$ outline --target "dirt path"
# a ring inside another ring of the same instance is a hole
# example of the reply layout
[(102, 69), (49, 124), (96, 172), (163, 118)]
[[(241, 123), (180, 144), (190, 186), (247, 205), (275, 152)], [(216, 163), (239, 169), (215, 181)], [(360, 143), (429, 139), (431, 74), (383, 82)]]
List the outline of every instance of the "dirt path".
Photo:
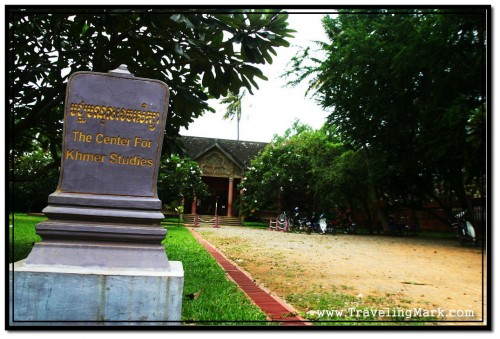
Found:
[[(218, 229), (204, 228), (196, 229), (200, 234), (223, 252), (229, 258), (249, 273), (259, 283), (285, 300), (290, 300), (290, 296), (297, 293), (329, 291), (341, 288), (345, 292), (363, 299), (370, 299), (390, 297), (409, 308), (420, 307), (427, 310), (444, 310), (448, 320), (460, 321), (479, 320), (483, 318), (483, 281), (486, 281), (486, 256), (483, 256), (480, 248), (462, 247), (457, 242), (446, 240), (377, 236), (299, 234), (287, 233), (239, 227), (222, 227)], [(303, 312), (308, 312), (307, 308), (292, 305)]]

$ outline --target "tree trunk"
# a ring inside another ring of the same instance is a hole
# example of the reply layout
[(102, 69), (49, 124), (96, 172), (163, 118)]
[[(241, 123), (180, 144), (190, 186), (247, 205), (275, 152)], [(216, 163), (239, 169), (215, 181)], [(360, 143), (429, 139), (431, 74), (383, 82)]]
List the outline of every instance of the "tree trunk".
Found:
[(368, 224), (367, 226), (369, 234), (373, 234), (373, 220), (371, 214), (370, 208), (369, 207), (368, 202), (365, 198), (363, 201), (363, 205), (365, 210), (365, 212), (368, 218)]
[(239, 134), (240, 130), (240, 119), (238, 116), (237, 121), (237, 141), (239, 141), (240, 135), (239, 137), (240, 132)]

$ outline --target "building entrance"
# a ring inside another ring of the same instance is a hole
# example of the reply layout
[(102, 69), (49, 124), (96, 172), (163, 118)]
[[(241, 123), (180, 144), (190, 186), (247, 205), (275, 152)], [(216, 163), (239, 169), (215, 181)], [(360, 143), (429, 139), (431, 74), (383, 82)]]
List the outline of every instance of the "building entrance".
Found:
[(217, 207), (217, 215), (231, 217), (238, 215), (239, 194), (238, 185), (241, 183), (245, 169), (248, 165), (253, 157), (268, 144), (263, 143), (235, 140), (216, 139), (193, 137), (182, 137), (182, 142), (188, 156), (197, 162), (202, 172), (202, 180), (207, 184), (209, 193), (208, 197), (201, 199), (195, 198), (192, 202), (186, 201), (184, 213), (208, 215), (215, 215)]
[(197, 213), (204, 215), (215, 215), (215, 209), (217, 208), (218, 215), (223, 216), (227, 215), (228, 209), (227, 203), (228, 201), (228, 192), (220, 190), (215, 192), (212, 192), (211, 196), (199, 201), (197, 208)]

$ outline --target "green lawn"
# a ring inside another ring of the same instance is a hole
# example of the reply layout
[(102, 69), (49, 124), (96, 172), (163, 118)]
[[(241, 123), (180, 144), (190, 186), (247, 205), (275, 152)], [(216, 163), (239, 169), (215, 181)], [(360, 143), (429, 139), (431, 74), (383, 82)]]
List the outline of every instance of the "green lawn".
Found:
[[(196, 322), (200, 324), (227, 325), (253, 325), (266, 324), (266, 318), (264, 313), (248, 299), (246, 295), (231, 281), (226, 278), (226, 274), (211, 255), (198, 242), (185, 227), (167, 226), (168, 234), (164, 242), (166, 244), (169, 260), (182, 261), (185, 272), (184, 297), (182, 317), (185, 323)], [(251, 323), (247, 321), (260, 321)]]
[[(168, 229), (168, 234), (163, 243), (166, 247), (169, 260), (182, 262), (185, 273), (182, 320), (184, 324), (203, 325), (246, 325), (262, 325), (273, 324), (266, 321), (266, 315), (249, 300), (247, 296), (231, 281), (227, 279), (226, 274), (213, 258), (205, 249), (191, 234), (188, 229), (182, 226), (177, 227), (177, 220), (169, 220), (161, 224)], [(9, 262), (14, 262), (26, 258), (34, 243), (41, 240), (35, 233), (35, 225), (47, 218), (31, 216), (24, 214), (15, 214), (14, 220), (9, 216)]]
[[(14, 221), (11, 213), (9, 216), (9, 263), (18, 261), (27, 257), (34, 243), (42, 239), (35, 233), (35, 225), (40, 222), (47, 219), (45, 217), (31, 216), (24, 214), (15, 214)], [(15, 242), (13, 247), (14, 240)]]

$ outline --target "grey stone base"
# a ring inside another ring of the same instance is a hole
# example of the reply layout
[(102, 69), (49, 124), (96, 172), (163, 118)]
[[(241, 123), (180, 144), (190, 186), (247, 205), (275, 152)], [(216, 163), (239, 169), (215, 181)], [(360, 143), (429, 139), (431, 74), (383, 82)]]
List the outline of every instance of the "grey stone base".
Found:
[(25, 265), (23, 260), (10, 266), (9, 277), (10, 289), (10, 326), (55, 326), (144, 325), (179, 325), (181, 318), (184, 272), (181, 262), (170, 261), (170, 269), (156, 270), (122, 269), (109, 269), (59, 265)]

